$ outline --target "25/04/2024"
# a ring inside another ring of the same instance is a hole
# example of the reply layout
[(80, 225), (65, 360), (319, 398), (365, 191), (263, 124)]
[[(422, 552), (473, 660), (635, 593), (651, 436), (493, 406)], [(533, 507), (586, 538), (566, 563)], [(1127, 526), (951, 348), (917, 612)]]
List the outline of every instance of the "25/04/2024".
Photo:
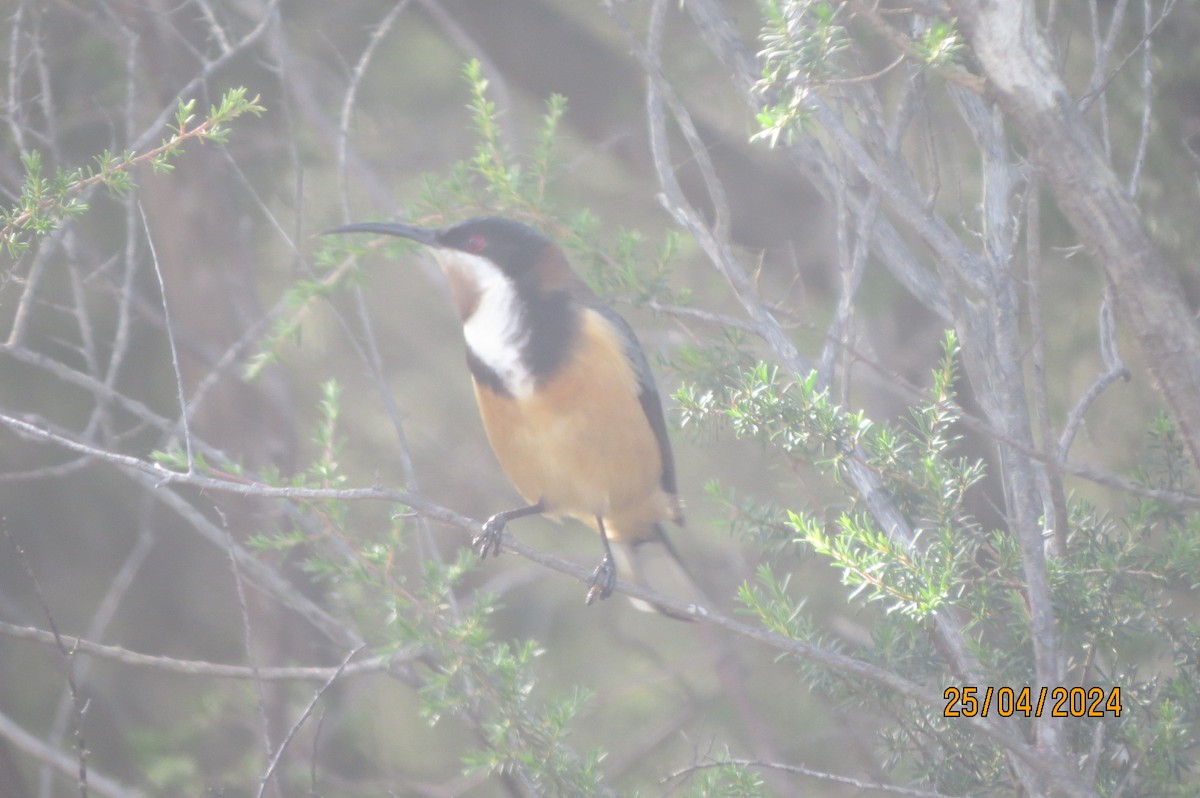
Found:
[(1109, 690), (1099, 687), (1074, 687), (1032, 688), (1028, 686), (1018, 688), (998, 687), (950, 686), (944, 692), (944, 717), (987, 717), (992, 711), (1004, 718), (1017, 714), (1027, 717), (1042, 717), (1045, 712), (1050, 717), (1071, 718), (1121, 716), (1121, 687), (1113, 687)]

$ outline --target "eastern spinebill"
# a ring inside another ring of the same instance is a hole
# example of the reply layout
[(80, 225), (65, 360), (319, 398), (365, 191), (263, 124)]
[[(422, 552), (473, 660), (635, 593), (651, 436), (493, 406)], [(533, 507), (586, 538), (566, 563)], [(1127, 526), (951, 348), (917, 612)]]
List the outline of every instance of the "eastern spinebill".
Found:
[[(397, 223), (361, 223), (336, 227), (326, 233), (371, 233), (406, 238), (430, 248), (448, 280), (451, 296), (463, 326), (467, 362), (486, 433), (503, 470), (528, 504), (492, 515), (473, 542), (482, 557), (500, 552), (503, 529), (509, 521), (534, 514), (575, 517), (596, 529), (604, 546), (604, 557), (590, 579), (587, 603), (611, 595), (619, 568), (622, 576), (692, 602), (701, 595), (689, 579), (663, 529), (665, 520), (683, 525), (675, 468), (660, 397), (645, 355), (628, 323), (599, 299), (570, 266), (561, 248), (528, 225), (504, 218), (482, 216), (437, 229)], [(635, 599), (638, 609), (667, 611)]]

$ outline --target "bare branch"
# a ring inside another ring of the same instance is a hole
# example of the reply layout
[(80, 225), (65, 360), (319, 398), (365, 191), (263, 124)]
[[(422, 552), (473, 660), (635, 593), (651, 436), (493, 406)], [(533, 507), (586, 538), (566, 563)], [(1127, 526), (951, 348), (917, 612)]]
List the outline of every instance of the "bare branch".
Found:
[(399, 17), (409, 4), (409, 0), (399, 0), (384, 17), (371, 33), (367, 44), (353, 70), (344, 95), (339, 122), (337, 135), (336, 162), (343, 223), (351, 222), (351, 216), (348, 204), (347, 154), (351, 116), (354, 109), (358, 89), (377, 47), (386, 37)]
[(13, 536), (5, 518), (0, 517), (0, 525), (9, 544), (31, 583), (48, 622), (63, 669), (63, 674), (68, 687), (70, 699), (73, 709), (73, 733), (75, 741), (77, 787), (82, 798), (88, 798), (88, 761), (89, 753), (84, 740), (83, 723), (88, 707), (88, 701), (79, 689), (74, 665), (74, 651), (68, 648), (59, 632), (52, 611), (31, 564), (24, 551)]
[[(346, 677), (388, 672), (407, 681), (411, 680), (405, 667), (418, 656), (417, 652), (404, 652), (362, 660), (344, 668), (319, 666), (257, 666), (233, 665), (144, 654), (119, 646), (101, 644), (79, 637), (60, 635), (61, 640), (77, 655), (109, 660), (133, 667), (149, 669), (182, 676), (272, 682), (326, 682), (340, 671)], [(0, 621), (0, 635), (15, 639), (29, 640), (48, 645), (57, 645), (53, 632), (32, 627), (24, 627)]]
[[(85, 632), (88, 638), (101, 638), (115, 615), (131, 584), (157, 539), (150, 524), (152, 502), (144, 496), (137, 540), (102, 598), (98, 603)], [(60, 699), (48, 737), (51, 747), (58, 748), (67, 728), (73, 707), (72, 697), (68, 689)], [(75, 669), (76, 677), (80, 682), (86, 682), (91, 670), (91, 660), (73, 657), (72, 663)], [(49, 771), (51, 766), (47, 763), (42, 775), (42, 786), (47, 792), (50, 788)], [(79, 653), (78, 640), (70, 646), (74, 655)]]
[(1145, 40), (1142, 49), (1141, 79), (1142, 105), (1141, 121), (1136, 151), (1131, 169), (1127, 190), (1131, 198), (1136, 198), (1139, 193), (1142, 172), (1148, 151), (1151, 130), (1153, 86), (1152, 73), (1151, 33), (1153, 26), (1151, 20), (1151, 0), (1143, 0), (1143, 28)]
[(158, 281), (162, 306), (163, 318), (175, 377), (177, 398), (179, 405), (179, 418), (184, 440), (188, 471), (190, 473), (195, 472), (195, 462), (192, 436), (188, 417), (182, 372), (180, 368), (177, 348), (175, 342), (174, 331), (168, 306), (166, 285), (154, 246), (145, 212), (139, 202), (139, 209), (149, 251)]
[[(1043, 459), (1040, 471), (1045, 518), (1053, 523), (1054, 556), (1063, 557), (1067, 556), (1068, 518), (1064, 488), (1058, 465), (1062, 458), (1058, 447), (1052, 445), (1054, 433), (1049, 410), (1045, 360), (1046, 340), (1044, 309), (1042, 298), (1043, 281), (1041, 251), (1041, 229), (1040, 184), (1035, 180), (1026, 185), (1022, 212), (1026, 222), (1026, 292), (1032, 340), (1031, 359), (1033, 368), (1032, 391), (1032, 404), (1037, 421)], [(1046, 468), (1046, 462), (1055, 463), (1056, 467)]]
[(953, 798), (943, 793), (929, 790), (891, 785), (842, 776), (799, 765), (734, 758), (726, 758), (689, 766), (673, 772), (661, 779), (661, 784), (682, 779), (700, 770), (732, 766), (756, 769), (776, 770), (791, 774), (803, 776), (819, 781), (852, 787), (857, 790), (890, 795), (906, 796), (910, 798)]

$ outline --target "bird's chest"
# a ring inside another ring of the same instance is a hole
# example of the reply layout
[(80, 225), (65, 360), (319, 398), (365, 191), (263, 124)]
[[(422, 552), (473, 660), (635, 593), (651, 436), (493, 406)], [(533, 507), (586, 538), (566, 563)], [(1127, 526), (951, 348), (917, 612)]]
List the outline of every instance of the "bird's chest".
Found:
[(634, 500), (658, 484), (662, 472), (661, 456), (639, 402), (636, 378), (622, 351), (620, 340), (600, 316), (585, 310), (573, 347), (554, 372), (535, 380), (533, 389), (523, 395), (497, 389), (476, 375), (476, 392), (484, 427), (502, 467), (520, 493), (530, 502), (544, 500), (551, 509), (587, 514), (598, 513)]

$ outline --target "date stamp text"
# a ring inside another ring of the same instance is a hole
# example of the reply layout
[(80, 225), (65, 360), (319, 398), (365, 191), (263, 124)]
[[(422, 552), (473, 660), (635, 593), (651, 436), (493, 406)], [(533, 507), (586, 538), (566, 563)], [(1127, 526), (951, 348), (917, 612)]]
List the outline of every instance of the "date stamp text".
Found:
[(1081, 687), (996, 687), (952, 686), (945, 689), (944, 717), (987, 717), (993, 713), (1002, 717), (1017, 715), (1025, 717), (1086, 718), (1121, 717), (1121, 688)]

